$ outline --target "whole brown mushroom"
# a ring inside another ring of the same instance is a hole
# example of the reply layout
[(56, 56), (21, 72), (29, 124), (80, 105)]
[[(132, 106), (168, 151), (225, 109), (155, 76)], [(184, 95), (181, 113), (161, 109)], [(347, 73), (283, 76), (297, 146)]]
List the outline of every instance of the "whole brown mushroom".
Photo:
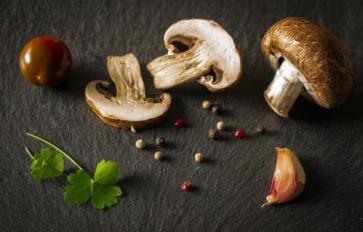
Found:
[(274, 78), (264, 93), (265, 98), (269, 106), (279, 115), (283, 117), (288, 117), (289, 112), (298, 96), (301, 94), (306, 98), (313, 101), (322, 107), (329, 109), (333, 108), (344, 102), (352, 87), (353, 79), (352, 80), (353, 71), (352, 64), (345, 47), (327, 28), (314, 22), (304, 18), (288, 17), (277, 22), (268, 29), (263, 38), (261, 44), (262, 51), (267, 61), (277, 71)]

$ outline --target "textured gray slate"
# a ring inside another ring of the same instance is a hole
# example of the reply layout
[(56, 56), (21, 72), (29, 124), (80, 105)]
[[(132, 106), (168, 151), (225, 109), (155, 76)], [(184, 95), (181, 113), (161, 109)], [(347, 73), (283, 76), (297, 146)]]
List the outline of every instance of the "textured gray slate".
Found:
[[(3, 0), (0, 4), (0, 64), (0, 113), (1, 117), (0, 138), (0, 231), (363, 231), (363, 100), (363, 42), (363, 9), (361, 1), (256, 1), (93, 1), (33, 1)], [(103, 125), (86, 105), (83, 95), (84, 87), (91, 79), (109, 79), (105, 64), (106, 56), (134, 52), (139, 59), (149, 95), (157, 95), (145, 66), (146, 62), (166, 52), (162, 42), (163, 33), (173, 22), (186, 18), (211, 18), (224, 26), (240, 46), (244, 61), (244, 77), (234, 90), (219, 94), (212, 94), (196, 83), (190, 83), (169, 91), (173, 98), (172, 107), (165, 121), (160, 125), (135, 134)], [(299, 98), (288, 120), (279, 118), (267, 106), (262, 95), (274, 73), (264, 61), (259, 48), (260, 39), (270, 24), (286, 16), (305, 16), (325, 24), (341, 38), (349, 49), (355, 68), (355, 82), (353, 92), (344, 106), (334, 110), (327, 111)], [(121, 187), (126, 191), (116, 207), (103, 211), (94, 210), (91, 205), (75, 206), (64, 203), (62, 194), (66, 181), (66, 177), (37, 183), (31, 178), (28, 170), (30, 162), (23, 149), (24, 144), (36, 150), (40, 146), (25, 137), (26, 131), (42, 135), (54, 141), (75, 157), (84, 166), (91, 171), (102, 158), (116, 160), (122, 167)], [(42, 34), (55, 35), (67, 43), (73, 56), (72, 76), (61, 86), (55, 89), (41, 88), (27, 84), (18, 71), (18, 55), (24, 43), (33, 37)], [(274, 146), (287, 146), (296, 151), (305, 167), (307, 178), (306, 190), (300, 198), (290, 204), (273, 207), (260, 208), (269, 187), (275, 163)], [(220, 141), (210, 142), (207, 137), (208, 129), (221, 119), (233, 128), (241, 127), (251, 134), (257, 124), (264, 124), (269, 132), (266, 136), (235, 140), (230, 129)], [(157, 136), (164, 136), (171, 144), (162, 151), (169, 157), (166, 162), (153, 161), (153, 148), (140, 152), (134, 148), (136, 138), (143, 138), (151, 144)], [(217, 117), (201, 109), (200, 104), (206, 98), (223, 106), (226, 114)], [(195, 192), (186, 193), (180, 190), (179, 185), (182, 180), (189, 180), (198, 187)], [(176, 129), (171, 125), (176, 117), (185, 117), (189, 125), (183, 129)], [(210, 161), (204, 164), (194, 163), (193, 154), (198, 151), (204, 152)]]

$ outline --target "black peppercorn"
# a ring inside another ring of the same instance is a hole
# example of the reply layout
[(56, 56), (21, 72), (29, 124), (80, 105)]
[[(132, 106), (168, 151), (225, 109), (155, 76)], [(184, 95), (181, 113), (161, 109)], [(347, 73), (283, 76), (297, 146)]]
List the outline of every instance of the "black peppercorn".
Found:
[(213, 114), (218, 115), (220, 110), (219, 110), (218, 106), (213, 106), (212, 109)]
[(210, 129), (208, 135), (209, 138), (212, 139), (216, 139), (217, 138), (219, 134), (217, 130), (215, 129)]
[(256, 129), (257, 136), (258, 135), (264, 135), (266, 132), (265, 126), (264, 128), (262, 125), (259, 125)]
[(157, 137), (156, 141), (156, 145), (161, 146), (165, 145), (165, 139), (162, 137)]

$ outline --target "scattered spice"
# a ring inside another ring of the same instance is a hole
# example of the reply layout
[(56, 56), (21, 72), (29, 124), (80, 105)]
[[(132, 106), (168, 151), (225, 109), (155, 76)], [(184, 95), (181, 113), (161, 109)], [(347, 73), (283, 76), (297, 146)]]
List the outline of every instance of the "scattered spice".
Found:
[(185, 120), (181, 118), (180, 118), (176, 120), (174, 124), (174, 126), (180, 128), (185, 126)]
[(156, 145), (160, 146), (164, 146), (165, 144), (165, 139), (162, 137), (157, 137), (156, 142), (155, 140)]
[(220, 112), (220, 110), (218, 106), (213, 106), (212, 109), (213, 114), (218, 115)]
[(202, 108), (205, 109), (210, 109), (212, 105), (212, 103), (208, 100), (204, 100), (202, 103)]
[(215, 129), (213, 128), (209, 130), (208, 135), (209, 138), (215, 140), (213, 139), (217, 139), (219, 135), (218, 131)]
[(198, 162), (202, 162), (204, 159), (204, 155), (201, 153), (199, 152), (195, 154), (195, 161)]
[(183, 181), (181, 184), (181, 188), (183, 191), (188, 192), (190, 190), (191, 184), (189, 181)]
[(225, 129), (225, 125), (223, 121), (219, 121), (216, 126), (217, 130), (221, 131)]
[(155, 161), (156, 160), (162, 160), (163, 156), (162, 152), (160, 151), (156, 151), (154, 154)]
[(246, 135), (245, 131), (242, 129), (237, 129), (239, 130), (235, 131), (235, 137), (240, 138), (244, 138)]
[(257, 135), (264, 135), (266, 132), (266, 130), (264, 126), (260, 125), (256, 128), (256, 131)]
[(146, 144), (144, 140), (142, 139), (138, 139), (140, 140), (137, 140), (135, 144), (136, 148), (140, 149), (144, 149), (146, 146)]

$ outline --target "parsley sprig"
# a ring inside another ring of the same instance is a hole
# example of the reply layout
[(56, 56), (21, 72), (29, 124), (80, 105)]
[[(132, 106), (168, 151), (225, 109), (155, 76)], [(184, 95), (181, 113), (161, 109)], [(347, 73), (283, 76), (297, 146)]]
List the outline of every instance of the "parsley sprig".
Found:
[(31, 151), (25, 146), (25, 150), (32, 161), (30, 169), (32, 177), (37, 180), (41, 180), (61, 176), (64, 171), (64, 158), (71, 162), (77, 169), (77, 171), (68, 175), (67, 180), (67, 184), (63, 195), (65, 200), (70, 203), (83, 204), (87, 202), (91, 199), (94, 207), (98, 209), (102, 209), (113, 206), (118, 202), (118, 197), (122, 196), (122, 191), (120, 187), (116, 185), (119, 179), (120, 168), (116, 162), (112, 161), (101, 160), (97, 165), (93, 177), (69, 155), (60, 148), (48, 140), (36, 135), (29, 133), (25, 133), (31, 138), (45, 145), (41, 150), (33, 155)]

